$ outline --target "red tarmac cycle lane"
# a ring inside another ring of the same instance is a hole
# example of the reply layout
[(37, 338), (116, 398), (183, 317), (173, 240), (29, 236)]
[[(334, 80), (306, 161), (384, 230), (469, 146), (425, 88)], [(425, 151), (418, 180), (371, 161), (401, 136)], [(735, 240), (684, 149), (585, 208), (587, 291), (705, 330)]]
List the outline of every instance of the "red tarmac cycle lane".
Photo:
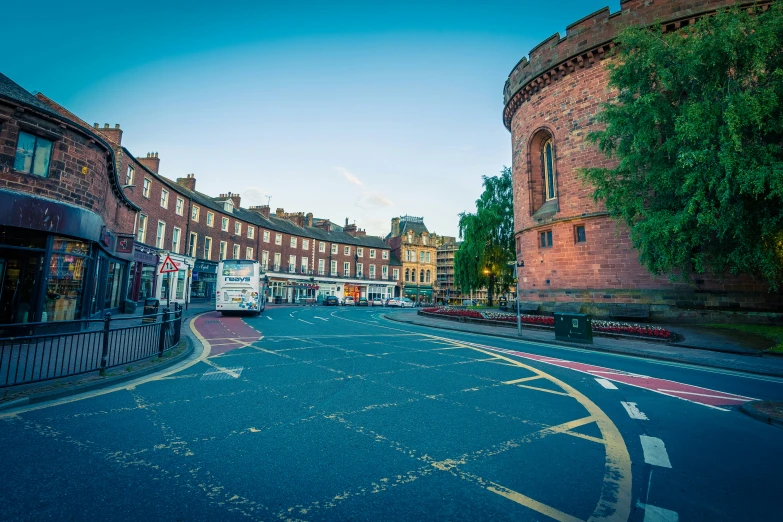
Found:
[(241, 317), (232, 317), (224, 316), (219, 312), (210, 312), (198, 316), (194, 321), (194, 328), (211, 346), (210, 356), (219, 355), (231, 350), (243, 347), (259, 340), (263, 337), (260, 332), (246, 324)]

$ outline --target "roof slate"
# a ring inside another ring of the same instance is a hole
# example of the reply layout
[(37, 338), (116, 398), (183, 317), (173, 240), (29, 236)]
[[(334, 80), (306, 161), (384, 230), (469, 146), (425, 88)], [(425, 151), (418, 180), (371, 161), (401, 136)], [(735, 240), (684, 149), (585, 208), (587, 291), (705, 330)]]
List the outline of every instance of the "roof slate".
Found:
[(25, 104), (54, 115), (59, 116), (53, 109), (39, 100), (32, 94), (6, 76), (0, 73), (0, 96)]

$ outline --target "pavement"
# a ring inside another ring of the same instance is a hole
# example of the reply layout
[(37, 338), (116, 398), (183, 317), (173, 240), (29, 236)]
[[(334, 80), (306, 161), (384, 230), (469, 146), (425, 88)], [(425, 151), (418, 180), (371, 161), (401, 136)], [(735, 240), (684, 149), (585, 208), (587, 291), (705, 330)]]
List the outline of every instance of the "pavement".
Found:
[[(781, 429), (758, 421), (739, 411), (746, 402), (783, 400), (783, 378), (555, 343), (550, 339), (521, 339), (414, 324), (416, 311), (317, 307), (275, 307), (256, 317), (225, 317), (213, 311), (194, 316), (183, 334), (192, 336), (197, 350), (178, 366), (109, 388), (0, 412), (0, 480), (0, 511), (4, 520), (77, 519), (126, 520), (480, 520), (767, 521), (779, 516), (779, 499), (774, 487), (783, 454)], [(738, 356), (710, 351), (712, 357)]]

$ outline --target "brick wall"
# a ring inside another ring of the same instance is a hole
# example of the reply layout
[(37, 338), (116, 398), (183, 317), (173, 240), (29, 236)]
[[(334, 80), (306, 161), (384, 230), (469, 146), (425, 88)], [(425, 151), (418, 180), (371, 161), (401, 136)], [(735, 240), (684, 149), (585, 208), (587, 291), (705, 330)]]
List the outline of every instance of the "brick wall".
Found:
[[(64, 202), (84, 208), (99, 215), (113, 234), (132, 234), (134, 225), (135, 211), (129, 208), (115, 193), (110, 182), (110, 176), (113, 176), (111, 157), (103, 145), (77, 127), (65, 124), (32, 110), (18, 111), (13, 106), (0, 102), (0, 187)], [(53, 147), (48, 178), (15, 171), (13, 167), (20, 130), (53, 140)]]

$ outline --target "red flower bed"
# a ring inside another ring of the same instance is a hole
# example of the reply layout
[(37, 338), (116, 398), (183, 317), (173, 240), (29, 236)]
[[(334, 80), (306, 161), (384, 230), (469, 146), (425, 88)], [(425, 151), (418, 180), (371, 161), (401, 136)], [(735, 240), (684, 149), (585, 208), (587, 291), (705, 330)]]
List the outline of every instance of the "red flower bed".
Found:
[[(671, 332), (661, 327), (600, 320), (592, 320), (592, 327), (593, 331), (665, 339), (671, 339), (673, 336)], [(507, 313), (458, 309), (444, 307), (424, 308), (424, 312), (457, 317), (466, 317), (511, 323), (516, 323), (517, 315)], [(520, 319), (523, 324), (554, 326), (554, 317), (550, 316), (526, 315), (521, 315)]]

